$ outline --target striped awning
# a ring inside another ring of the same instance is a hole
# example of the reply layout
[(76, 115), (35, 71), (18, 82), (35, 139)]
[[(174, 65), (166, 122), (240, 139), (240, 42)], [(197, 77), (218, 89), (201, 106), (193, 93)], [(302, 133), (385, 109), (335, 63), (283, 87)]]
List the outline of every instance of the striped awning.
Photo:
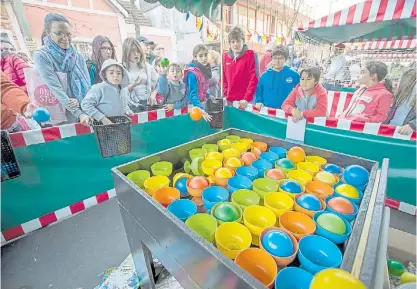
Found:
[(354, 46), (354, 50), (383, 50), (387, 49), (391, 50), (404, 49), (415, 49), (416, 47), (416, 39), (412, 39), (410, 40), (406, 40), (384, 41), (377, 41), (358, 43), (358, 44)]
[(367, 0), (350, 7), (309, 22), (299, 27), (298, 31), (308, 36), (328, 42), (356, 42), (390, 40), (416, 39), (416, 0)]

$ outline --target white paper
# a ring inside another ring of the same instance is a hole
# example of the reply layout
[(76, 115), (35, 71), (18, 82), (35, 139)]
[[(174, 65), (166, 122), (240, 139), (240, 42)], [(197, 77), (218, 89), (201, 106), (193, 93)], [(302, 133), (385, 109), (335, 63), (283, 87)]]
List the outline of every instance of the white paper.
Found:
[(300, 143), (304, 143), (305, 132), (306, 126), (306, 119), (302, 119), (296, 122), (294, 122), (292, 116), (289, 116), (287, 122), (286, 139), (290, 141)]

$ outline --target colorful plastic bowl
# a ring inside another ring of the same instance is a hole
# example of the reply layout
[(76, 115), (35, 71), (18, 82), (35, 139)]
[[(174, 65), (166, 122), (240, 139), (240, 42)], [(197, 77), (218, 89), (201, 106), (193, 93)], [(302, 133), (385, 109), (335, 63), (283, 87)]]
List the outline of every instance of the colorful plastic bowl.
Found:
[(240, 167), (244, 165), (241, 159), (240, 159), (236, 157), (232, 157), (227, 159), (226, 159), (224, 163), (224, 167), (235, 171), (238, 167)]
[(258, 171), (255, 167), (251, 166), (242, 166), (236, 169), (236, 175), (238, 175), (243, 176), (248, 178), (252, 181), (254, 181), (258, 176)]
[(275, 225), (276, 221), (276, 217), (274, 213), (268, 208), (261, 206), (257, 205), (253, 205), (248, 207), (244, 210), (243, 215), (244, 224), (249, 230), (253, 235), (259, 236), (265, 228), (271, 227)]
[(227, 149), (231, 148), (231, 141), (227, 139), (222, 139), (217, 142), (218, 148), (219, 146), (220, 151), (223, 151)]
[(229, 197), (229, 193), (228, 192), (225, 188), (218, 186), (212, 186), (203, 190), (202, 195), (202, 200), (204, 207), (208, 210), (209, 210), (216, 204), (222, 202), (227, 201)]
[(245, 152), (249, 149), (247, 145), (247, 144), (239, 142), (237, 143), (232, 143), (231, 148), (234, 149), (238, 150), (240, 153), (244, 153)]
[[(293, 262), (296, 257), (299, 248), (297, 240), (288, 230), (282, 228), (274, 227), (271, 227), (264, 229), (260, 236), (260, 248), (268, 252), (274, 259), (278, 267), (284, 267)], [(289, 239), (292, 245), (292, 251), (289, 255), (285, 257), (281, 257), (274, 255), (272, 249), (279, 249), (283, 244), (278, 243), (274, 243), (274, 240), (271, 240), (271, 243), (266, 246), (264, 240), (266, 234), (272, 231), (278, 231), (284, 233)]]
[(235, 260), (235, 264), (242, 268), (268, 288), (273, 288), (275, 278), (278, 272), (277, 266), (273, 258), (265, 251), (261, 249), (257, 248), (249, 248), (244, 250), (238, 254)]
[(258, 177), (263, 179), (265, 171), (272, 168), (273, 166), (269, 161), (262, 159), (258, 159), (252, 163), (252, 166), (255, 167), (258, 171)]
[[(334, 196), (336, 196), (343, 197), (356, 204), (359, 205), (363, 197), (363, 192), (356, 188), (348, 184), (342, 184), (338, 183), (333, 187), (334, 189)], [(342, 186), (348, 191), (352, 189), (355, 189), (359, 195), (359, 197), (357, 198), (348, 197), (348, 194), (339, 192), (342, 191), (338, 187)]]
[(206, 178), (202, 177), (194, 177), (189, 179), (188, 179), (186, 184), (188, 193), (192, 196), (195, 197), (201, 197), (202, 195), (203, 190), (209, 186), (209, 182)]
[(212, 175), (215, 169), (222, 167), (222, 162), (218, 160), (211, 159), (207, 160), (202, 161), (201, 167), (203, 172), (208, 176)]
[(275, 168), (281, 169), (282, 170), (287, 173), (295, 168), (295, 166), (293, 162), (287, 158), (281, 158), (275, 162)]
[(326, 171), (330, 173), (335, 174), (339, 176), (341, 175), (343, 170), (342, 169), (341, 167), (335, 164), (331, 164), (329, 163), (322, 166), (323, 171)]
[(324, 210), (326, 208), (326, 204), (325, 201), (312, 194), (310, 195), (318, 199), (318, 200), (320, 204), (320, 208), (317, 210), (313, 210), (305, 208), (308, 206), (308, 200), (306, 201), (307, 203), (298, 204), (301, 202), (299, 202), (300, 198), (304, 198), (309, 194), (300, 194), (296, 196), (295, 195), (294, 210), (296, 211), (305, 214), (310, 217), (312, 218), (313, 216), (316, 212)]
[(324, 183), (320, 181), (311, 181), (307, 183), (305, 187), (306, 191), (306, 193), (311, 193), (316, 195), (323, 200), (332, 195), (333, 195), (334, 191), (334, 189), (328, 184)]
[(272, 210), (278, 219), (284, 212), (291, 211), (293, 208), (294, 204), (294, 200), (286, 194), (284, 193), (275, 192), (271, 192), (267, 194), (266, 193), (264, 200), (264, 206)]
[(292, 170), (288, 172), (287, 177), (288, 179), (292, 179), (298, 181), (300, 184), (305, 185), (310, 181), (312, 181), (313, 178), (311, 174), (308, 172), (304, 170), (298, 169), (294, 170)]
[(205, 160), (217, 160), (221, 162), (223, 161), (223, 154), (219, 152), (214, 152), (214, 151), (212, 152), (208, 152), (205, 157)]
[(219, 225), (223, 223), (232, 222), (241, 222), (242, 218), (242, 209), (237, 204), (230, 202), (221, 202), (216, 204), (215, 204), (210, 211), (210, 214), (218, 221)]
[(293, 211), (289, 211), (282, 214), (279, 219), (279, 226), (291, 232), (296, 238), (298, 240), (305, 236), (314, 234), (316, 230), (316, 225), (314, 221), (308, 216), (302, 213)]
[(144, 181), (144, 186), (145, 190), (148, 194), (152, 196), (156, 190), (160, 189), (161, 188), (168, 187), (170, 183), (170, 179), (168, 177), (164, 176), (152, 176)]
[(295, 267), (286, 267), (278, 272), (275, 282), (275, 289), (310, 289), (310, 285), (313, 279), (313, 275), (307, 271), (301, 268)]
[(194, 149), (193, 149), (189, 151), (189, 155), (192, 161), (193, 160), (196, 158), (200, 158), (204, 159), (206, 152), (206, 150), (201, 148), (196, 148)]
[(153, 175), (156, 176), (167, 176), (167, 177), (171, 175), (173, 168), (173, 166), (171, 162), (161, 161), (162, 162), (157, 162), (151, 165), (151, 170)]
[(249, 138), (242, 138), (238, 141), (247, 145), (248, 149), (250, 148), (252, 143), (253, 143), (253, 140)]
[(267, 150), (267, 144), (264, 142), (253, 142), (251, 145), (252, 147), (256, 147), (258, 149), (262, 152), (266, 152)]
[(229, 135), (225, 137), (227, 138), (225, 139), (229, 139), (228, 140), (232, 142), (230, 143), (237, 143), (239, 142), (241, 137), (237, 135)]
[(341, 264), (343, 256), (338, 246), (333, 243), (325, 238), (315, 235), (303, 237), (299, 242), (298, 258), (303, 268), (313, 274), (313, 275), (319, 272), (328, 268), (338, 268)]
[(313, 217), (313, 220), (316, 225), (316, 230), (315, 234), (323, 237), (331, 241), (336, 244), (340, 244), (347, 240), (351, 234), (352, 228), (349, 222), (347, 221), (343, 218), (341, 218), (345, 225), (346, 229), (346, 230), (345, 234), (336, 234), (327, 230), (323, 228), (319, 225), (317, 223), (317, 218), (323, 214), (332, 214), (326, 211), (321, 211), (316, 213), (315, 213)]
[(343, 218), (349, 222), (352, 222), (356, 217), (358, 213), (358, 206), (354, 203), (346, 199), (351, 204), (353, 208), (353, 212), (352, 214), (348, 214), (337, 211), (330, 206), (329, 207), (328, 203), (331, 199), (338, 198), (337, 196), (331, 196), (327, 198), (326, 199), (325, 201), (327, 205), (326, 207), (326, 211), (333, 213)]
[(274, 147), (270, 147), (269, 151), (274, 153), (278, 155), (280, 159), (281, 158), (285, 158), (288, 151), (288, 150), (282, 147), (278, 147), (276, 146)]
[(215, 232), (215, 236), (216, 246), (219, 250), (221, 252), (229, 258), (234, 260), (240, 252), (250, 247), (252, 241), (252, 237), (248, 229), (243, 225), (239, 223), (235, 222), (229, 223), (224, 223), (219, 226)]
[(311, 175), (314, 176), (318, 171), (319, 173), (320, 168), (317, 164), (309, 162), (300, 162), (298, 163), (297, 164), (297, 168), (298, 170), (302, 170), (307, 172)]
[(129, 179), (133, 182), (139, 187), (142, 188), (144, 187), (144, 183), (146, 179), (150, 178), (150, 172), (146, 170), (137, 170), (128, 174), (127, 177)]
[(219, 145), (213, 144), (204, 144), (202, 147), (202, 149), (206, 151), (207, 153), (210, 152), (218, 152), (219, 147), (217, 146)]
[(212, 177), (214, 181), (215, 184), (221, 186), (226, 187), (227, 185), (228, 180), (235, 175), (235, 172), (233, 170), (226, 168), (217, 168), (213, 173)]
[(309, 155), (311, 156), (306, 156), (305, 160), (308, 162), (314, 163), (320, 167), (326, 164), (327, 162), (328, 161), (324, 158), (319, 156)]
[(275, 161), (279, 159), (279, 156), (273, 152), (264, 152), (260, 154), (260, 159), (263, 159), (271, 163), (272, 167), (275, 163)]
[(179, 219), (184, 222), (190, 217), (195, 214), (196, 214), (197, 210), (197, 206), (196, 205), (193, 201), (186, 199), (179, 199), (174, 201), (170, 204), (169, 205), (167, 209)]
[(296, 195), (304, 192), (305, 191), (305, 187), (295, 180), (290, 180), (284, 179), (279, 182), (279, 192), (284, 193), (285, 193), (289, 196), (294, 199)]
[(258, 158), (254, 153), (250, 152), (244, 152), (240, 157), (243, 162), (245, 166), (251, 166), (253, 162), (257, 160)]
[(266, 178), (260, 178), (253, 181), (253, 190), (263, 199), (266, 194), (270, 192), (277, 192), (279, 187), (278, 183), (276, 181)]
[(368, 183), (369, 179), (369, 172), (363, 167), (359, 165), (351, 165), (347, 167), (346, 167), (343, 172), (343, 179), (344, 179), (346, 183), (350, 184), (356, 187), (360, 187)]
[(233, 192), (231, 196), (231, 201), (236, 204), (240, 206), (243, 210), (252, 205), (258, 205), (260, 201), (260, 198), (258, 194), (251, 190), (244, 189), (240, 189)]
[(203, 170), (202, 169), (202, 164), (204, 160), (204, 159), (200, 157), (197, 157), (193, 159), (190, 166), (191, 172), (196, 176), (203, 176), (204, 174)]
[(314, 180), (320, 181), (328, 184), (332, 186), (338, 182), (339, 180), (339, 178), (335, 175), (325, 171), (320, 171), (315, 175)]
[(232, 177), (228, 181), (228, 190), (231, 194), (232, 193), (237, 190), (242, 189), (252, 190), (252, 181), (248, 178), (244, 176), (238, 176), (240, 175)]
[(169, 204), (176, 200), (180, 198), (180, 193), (178, 189), (170, 187), (166, 187), (158, 189), (154, 192), (153, 197), (156, 201), (165, 207), (168, 207)]
[(240, 151), (234, 148), (228, 148), (230, 149), (226, 149), (221, 153), (223, 153), (224, 161), (226, 161), (230, 158), (239, 158), (241, 153), (240, 152)]
[(275, 168), (271, 168), (273, 169), (265, 170), (264, 175), (265, 178), (268, 178), (273, 180), (278, 181), (285, 179), (286, 179), (286, 174), (283, 170)]
[(198, 234), (200, 236), (209, 242), (212, 243), (214, 242), (215, 234), (215, 232), (217, 228), (217, 223), (216, 219), (212, 216), (208, 214), (203, 213), (199, 213), (190, 217), (186, 220), (185, 224)]

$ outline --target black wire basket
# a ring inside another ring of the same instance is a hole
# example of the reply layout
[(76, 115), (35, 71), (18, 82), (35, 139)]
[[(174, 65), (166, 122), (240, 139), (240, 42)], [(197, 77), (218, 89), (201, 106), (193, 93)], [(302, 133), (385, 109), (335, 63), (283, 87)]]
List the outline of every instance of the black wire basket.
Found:
[(105, 126), (100, 122), (94, 122), (93, 127), (99, 146), (102, 157), (104, 158), (126, 154), (131, 152), (131, 134), (130, 129), (131, 121), (128, 117), (124, 116), (117, 116), (115, 117), (107, 117), (113, 123)]
[(12, 144), (8, 135), (7, 131), (3, 130), (1, 132), (1, 182), (11, 179), (15, 178), (21, 175), (20, 168), (17, 160), (14, 153)]
[(219, 98), (209, 97), (206, 102), (206, 110), (210, 115), (212, 111), (213, 112), (217, 112), (225, 110), (224, 109), (224, 102), (223, 98)]
[(212, 117), (212, 119), (210, 123), (210, 127), (216, 129), (222, 129), (223, 127), (223, 111), (219, 111), (217, 112), (211, 112), (210, 114)]

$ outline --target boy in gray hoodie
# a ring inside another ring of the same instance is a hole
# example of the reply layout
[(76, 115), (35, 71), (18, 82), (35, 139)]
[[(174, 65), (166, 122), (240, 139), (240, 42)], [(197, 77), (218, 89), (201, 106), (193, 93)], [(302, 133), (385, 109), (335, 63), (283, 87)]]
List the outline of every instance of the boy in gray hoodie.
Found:
[(102, 65), (100, 76), (104, 82), (93, 85), (91, 89), (81, 103), (82, 110), (97, 121), (100, 121), (104, 124), (109, 124), (113, 123), (106, 117), (129, 115), (134, 113), (129, 109), (128, 102), (130, 93), (135, 86), (139, 84), (138, 79), (128, 86), (129, 82), (127, 72), (121, 64), (117, 63), (117, 61), (112, 59), (107, 59)]

